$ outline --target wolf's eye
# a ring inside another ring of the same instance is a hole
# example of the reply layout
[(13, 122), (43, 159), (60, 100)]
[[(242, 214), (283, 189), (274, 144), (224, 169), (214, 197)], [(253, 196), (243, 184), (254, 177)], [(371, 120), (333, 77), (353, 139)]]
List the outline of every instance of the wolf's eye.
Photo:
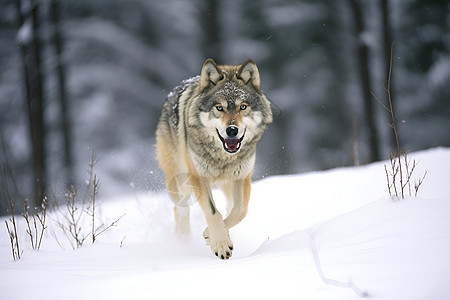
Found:
[(217, 105), (216, 108), (218, 111), (223, 111), (223, 106)]
[(240, 110), (245, 110), (247, 107), (247, 105), (245, 104), (241, 104), (240, 106)]

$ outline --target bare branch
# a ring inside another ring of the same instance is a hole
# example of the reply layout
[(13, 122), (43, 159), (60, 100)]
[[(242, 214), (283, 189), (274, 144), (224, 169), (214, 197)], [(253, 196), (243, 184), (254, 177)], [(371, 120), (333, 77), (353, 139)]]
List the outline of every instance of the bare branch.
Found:
[(120, 248), (122, 248), (124, 240), (125, 240), (126, 236), (127, 235), (125, 235), (120, 243)]
[[(99, 191), (100, 181), (94, 172), (94, 168), (98, 161), (95, 156), (95, 151), (92, 151), (91, 161), (88, 165), (87, 173), (89, 178), (86, 182), (84, 193), (81, 198), (77, 193), (77, 190), (74, 188), (66, 195), (65, 210), (57, 209), (63, 217), (64, 222), (57, 221), (60, 227), (70, 241), (73, 248), (73, 241), (77, 248), (81, 247), (86, 239), (91, 237), (94, 244), (98, 236), (110, 228), (116, 226), (117, 222), (125, 215), (123, 215), (106, 227), (103, 223), (99, 226), (95, 225), (99, 222), (97, 215), (97, 198)], [(90, 230), (86, 230), (86, 221), (90, 219)]]
[(23, 212), (22, 215), (25, 220), (27, 225), (27, 229), (26, 232), (30, 238), (31, 245), (32, 249), (35, 249), (34, 241), (33, 237), (33, 233), (31, 227), (28, 210), (28, 203), (25, 197), (23, 197), (24, 214)]
[(8, 221), (5, 220), (6, 225), (8, 233), (10, 238), (12, 254), (14, 260), (22, 258), (21, 257), (22, 253), (20, 250), (19, 242), (18, 238), (17, 229), (14, 210), (15, 208), (15, 202), (13, 201), (11, 196), (9, 192), (8, 184), (6, 176), (5, 166), (3, 164), (2, 167), (2, 185), (8, 200), (10, 208), (10, 212), (11, 216), (10, 220), (9, 220), (12, 225), (11, 231), (8, 225)]
[(386, 111), (390, 112), (390, 109), (380, 100), (379, 99), (371, 90), (370, 93), (376, 100)]
[[(387, 182), (388, 190), (391, 197), (396, 196), (394, 197), (405, 199), (405, 192), (409, 192), (409, 196), (412, 196), (411, 180), (417, 165), (416, 160), (408, 160), (407, 153), (401, 149), (399, 141), (399, 132), (396, 125), (396, 116), (393, 105), (391, 95), (392, 58), (393, 54), (393, 42), (391, 45), (391, 52), (388, 69), (388, 77), (387, 82), (384, 88), (387, 94), (387, 104), (383, 103), (375, 94), (371, 92), (372, 95), (376, 100), (389, 114), (391, 120), (386, 124), (393, 130), (394, 138), (393, 150), (390, 153), (390, 160), (391, 168), (389, 173), (386, 164), (385, 167), (385, 171)], [(417, 185), (415, 183), (415, 194), (417, 197), (418, 190), (426, 176), (424, 175)]]
[(115, 227), (119, 220), (127, 214), (124, 214), (119, 217), (119, 218), (114, 221), (109, 225), (103, 229), (99, 231), (98, 230), (102, 228), (103, 226), (104, 228), (104, 224), (103, 224), (98, 228), (97, 229), (95, 233), (95, 237), (97, 237), (104, 232), (112, 227)]
[(387, 167), (388, 166), (384, 165), (386, 177), (387, 184), (389, 193), (389, 194), (392, 198), (392, 194), (391, 190), (392, 184), (390, 184), (389, 175), (387, 168)]
[(44, 232), (47, 228), (46, 223), (46, 214), (48, 203), (46, 196), (43, 200), (42, 207), (42, 215), (41, 217), (38, 213), (36, 216), (38, 219), (41, 227), (40, 236), (37, 245), (37, 249), (39, 250), (41, 246), (42, 242), (42, 237), (43, 239)]
[(427, 174), (427, 172), (426, 170), (422, 178), (418, 180), (420, 181), (419, 182), (415, 184), (415, 195), (417, 198), (418, 191), (424, 180)]
[(93, 185), (92, 202), (92, 231), (91, 229), (92, 237), (92, 243), (94, 243), (96, 238), (96, 234), (94, 233), (98, 230), (96, 229), (95, 228), (95, 207), (96, 203), (95, 202), (98, 191), (99, 185), (99, 179), (98, 181), (96, 175), (94, 175)]

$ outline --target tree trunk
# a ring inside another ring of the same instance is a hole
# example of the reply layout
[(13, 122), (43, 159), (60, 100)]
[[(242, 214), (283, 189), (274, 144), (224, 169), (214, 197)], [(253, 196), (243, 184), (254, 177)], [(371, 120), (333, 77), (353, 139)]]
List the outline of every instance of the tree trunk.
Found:
[(50, 10), (50, 18), (53, 29), (52, 39), (52, 43), (55, 50), (55, 55), (57, 76), (59, 100), (61, 108), (61, 114), (62, 132), (64, 143), (63, 147), (64, 151), (65, 174), (67, 177), (66, 181), (67, 185), (66, 188), (70, 191), (74, 184), (73, 163), (71, 140), (71, 131), (70, 120), (68, 112), (68, 100), (66, 86), (66, 79), (65, 64), (63, 58), (63, 41), (61, 33), (60, 19), (59, 17), (61, 10), (59, 0), (52, 0)]
[(205, 54), (205, 58), (213, 58), (216, 62), (220, 64), (224, 63), (222, 60), (220, 45), (220, 38), (218, 17), (218, 6), (219, 2), (216, 0), (206, 0), (203, 2), (204, 8), (203, 13), (201, 14), (204, 31), (203, 46), (203, 50)]
[[(29, 1), (29, 5), (23, 6), (21, 0), (17, 0), (17, 9), (19, 30), (18, 33), (18, 41), (21, 52), (23, 67), (23, 73), (26, 90), (26, 101), (29, 120), (30, 136), (32, 149), (34, 184), (34, 193), (33, 197), (35, 207), (40, 207), (46, 194), (46, 178), (47, 176), (45, 142), (46, 132), (44, 121), (43, 79), (41, 69), (41, 45), (39, 37), (39, 22), (38, 5), (34, 0)], [(25, 11), (25, 7), (30, 9)]]
[(367, 46), (361, 38), (364, 31), (364, 27), (362, 11), (357, 0), (349, 0), (353, 15), (355, 30), (354, 31), (358, 46), (358, 56), (359, 73), (361, 80), (361, 87), (363, 94), (364, 108), (366, 124), (369, 132), (369, 147), (370, 151), (369, 156), (369, 161), (376, 161), (380, 159), (379, 152), (377, 129), (375, 122), (375, 117), (374, 102), (372, 98), (370, 84), (369, 59)]

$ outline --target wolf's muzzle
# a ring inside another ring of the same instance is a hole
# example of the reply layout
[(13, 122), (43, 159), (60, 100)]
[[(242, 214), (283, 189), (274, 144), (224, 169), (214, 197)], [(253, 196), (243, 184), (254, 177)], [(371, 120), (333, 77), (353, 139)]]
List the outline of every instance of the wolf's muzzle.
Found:
[(227, 126), (226, 133), (228, 136), (228, 138), (235, 138), (237, 136), (238, 132), (238, 127), (237, 127), (233, 125), (232, 125), (228, 127)]
[(237, 153), (240, 149), (241, 143), (245, 135), (245, 131), (241, 138), (236, 138), (240, 129), (236, 126), (232, 125), (226, 128), (226, 133), (227, 137), (222, 137), (218, 130), (216, 128), (219, 137), (223, 144), (223, 147), (225, 151), (231, 154), (233, 154)]

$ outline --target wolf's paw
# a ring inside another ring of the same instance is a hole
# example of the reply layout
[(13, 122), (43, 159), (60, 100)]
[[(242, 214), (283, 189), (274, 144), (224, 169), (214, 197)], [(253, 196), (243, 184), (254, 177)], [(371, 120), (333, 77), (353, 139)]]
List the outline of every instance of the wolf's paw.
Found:
[(229, 230), (224, 229), (224, 231), (211, 237), (209, 231), (208, 227), (204, 232), (203, 235), (207, 244), (208, 245), (209, 245), (212, 251), (215, 255), (221, 259), (229, 259), (232, 255), (233, 248), (233, 244), (229, 236), (228, 231)]
[(210, 245), (212, 252), (216, 254), (215, 255), (221, 259), (229, 259), (232, 255), (233, 245), (230, 239), (226, 240), (222, 240), (211, 243), (211, 245)]

